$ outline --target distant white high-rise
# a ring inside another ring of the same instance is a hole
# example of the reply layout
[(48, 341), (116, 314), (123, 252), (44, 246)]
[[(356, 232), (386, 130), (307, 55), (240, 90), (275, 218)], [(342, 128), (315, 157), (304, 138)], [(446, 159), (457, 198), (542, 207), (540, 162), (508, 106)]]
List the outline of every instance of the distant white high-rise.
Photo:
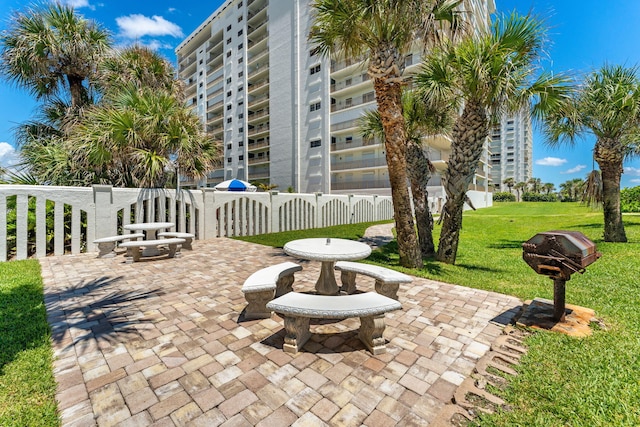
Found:
[[(374, 90), (364, 63), (352, 59), (334, 61), (314, 54), (314, 46), (307, 40), (313, 17), (309, 0), (228, 0), (210, 16), (177, 47), (179, 75), (186, 83), (187, 98), (202, 120), (204, 127), (224, 143), (223, 166), (209, 174), (208, 178), (198, 185), (213, 185), (225, 179), (237, 178), (277, 185), (280, 192), (291, 188), (298, 192), (390, 194), (384, 146), (379, 140), (361, 138), (356, 121), (366, 109), (376, 109)], [(494, 0), (466, 0), (463, 7), (471, 15), (473, 27), (486, 26), (495, 8)], [(446, 164), (450, 150), (450, 141), (444, 137), (429, 139), (429, 154), (441, 171)], [(488, 150), (477, 172), (472, 188), (487, 192), (489, 188)], [(405, 58), (405, 76), (418, 71), (422, 52), (419, 47)], [(443, 194), (437, 175), (430, 191)]]
[(491, 176), (492, 184), (498, 191), (508, 191), (509, 187), (503, 183), (509, 178), (513, 179), (513, 183), (526, 182), (532, 177), (532, 149), (533, 143), (531, 117), (526, 110), (515, 114), (504, 116), (499, 125), (494, 127), (491, 136)]

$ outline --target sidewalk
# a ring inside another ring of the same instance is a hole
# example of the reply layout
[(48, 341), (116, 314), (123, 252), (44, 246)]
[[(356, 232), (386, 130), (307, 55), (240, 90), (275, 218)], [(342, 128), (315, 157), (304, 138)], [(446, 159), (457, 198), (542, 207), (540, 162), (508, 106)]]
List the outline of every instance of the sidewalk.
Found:
[[(513, 297), (416, 278), (412, 284), (400, 287), (399, 298), (404, 310), (386, 314), (387, 354), (372, 357), (357, 338), (358, 319), (312, 325), (313, 337), (297, 355), (283, 353), (283, 322), (276, 314), (270, 319), (241, 322), (237, 321), (246, 303), (240, 288), (244, 280), (257, 269), (289, 259), (282, 250), (224, 238), (194, 242), (195, 251), (185, 251), (182, 258), (149, 260), (125, 265), (123, 256), (98, 260), (95, 254), (41, 258), (45, 289), (45, 301), (52, 330), (59, 406), (63, 426), (314, 426), (426, 426), (450, 400), (455, 389), (468, 375), (522, 303)], [(301, 262), (304, 269), (295, 276), (294, 290), (311, 290), (319, 273), (319, 263)], [(359, 289), (373, 289), (373, 281), (359, 277)]]

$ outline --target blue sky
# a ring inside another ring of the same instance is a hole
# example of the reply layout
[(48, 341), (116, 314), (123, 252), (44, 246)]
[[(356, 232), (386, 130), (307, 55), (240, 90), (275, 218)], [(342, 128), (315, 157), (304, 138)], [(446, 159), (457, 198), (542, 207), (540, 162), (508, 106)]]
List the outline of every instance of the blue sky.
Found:
[[(543, 66), (555, 72), (571, 72), (578, 76), (598, 68), (606, 62), (632, 66), (640, 63), (640, 3), (636, 0), (620, 0), (609, 2), (590, 0), (496, 0), (498, 12), (507, 12), (515, 9), (522, 13), (532, 12), (546, 21), (549, 27), (548, 61)], [(156, 48), (175, 64), (174, 48), (214, 11), (223, 2), (219, 0), (209, 2), (165, 0), (142, 1), (103, 0), (67, 0), (83, 15), (98, 22), (111, 31), (117, 45), (126, 45), (136, 41)], [(593, 137), (588, 137), (574, 145), (556, 148), (547, 147), (538, 131), (534, 135), (534, 177), (557, 185), (573, 178), (584, 178), (592, 167)], [(4, 82), (0, 82), (0, 164), (10, 164), (14, 155), (13, 128), (33, 115), (36, 104), (29, 94)], [(640, 186), (640, 158), (626, 163), (621, 187)], [(11, 11), (23, 9), (25, 2), (16, 0), (0, 0), (0, 30), (5, 30)]]

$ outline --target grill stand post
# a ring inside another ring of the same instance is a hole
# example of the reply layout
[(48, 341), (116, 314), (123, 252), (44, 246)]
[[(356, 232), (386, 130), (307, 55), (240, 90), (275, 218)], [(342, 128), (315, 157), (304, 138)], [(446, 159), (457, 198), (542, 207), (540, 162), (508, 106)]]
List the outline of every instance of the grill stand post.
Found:
[(566, 279), (560, 278), (553, 278), (554, 284), (554, 303), (553, 320), (559, 322), (563, 322), (565, 319), (565, 289)]

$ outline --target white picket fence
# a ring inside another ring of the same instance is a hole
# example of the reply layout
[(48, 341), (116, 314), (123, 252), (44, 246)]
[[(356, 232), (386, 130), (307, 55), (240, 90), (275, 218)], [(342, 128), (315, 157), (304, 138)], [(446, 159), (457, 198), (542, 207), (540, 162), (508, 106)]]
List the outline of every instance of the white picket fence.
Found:
[(127, 189), (101, 185), (90, 187), (68, 187), (0, 185), (0, 261), (11, 259), (25, 259), (31, 256), (74, 254), (97, 250), (92, 242), (97, 238), (126, 233), (121, 226), (136, 222), (171, 222), (177, 225), (171, 231), (189, 232), (195, 234), (197, 239), (265, 234), (271, 232), (310, 229), (335, 225), (393, 219), (392, 197), (371, 195), (366, 196), (284, 193), (246, 193), (220, 192), (209, 189), (175, 191), (166, 189)]

